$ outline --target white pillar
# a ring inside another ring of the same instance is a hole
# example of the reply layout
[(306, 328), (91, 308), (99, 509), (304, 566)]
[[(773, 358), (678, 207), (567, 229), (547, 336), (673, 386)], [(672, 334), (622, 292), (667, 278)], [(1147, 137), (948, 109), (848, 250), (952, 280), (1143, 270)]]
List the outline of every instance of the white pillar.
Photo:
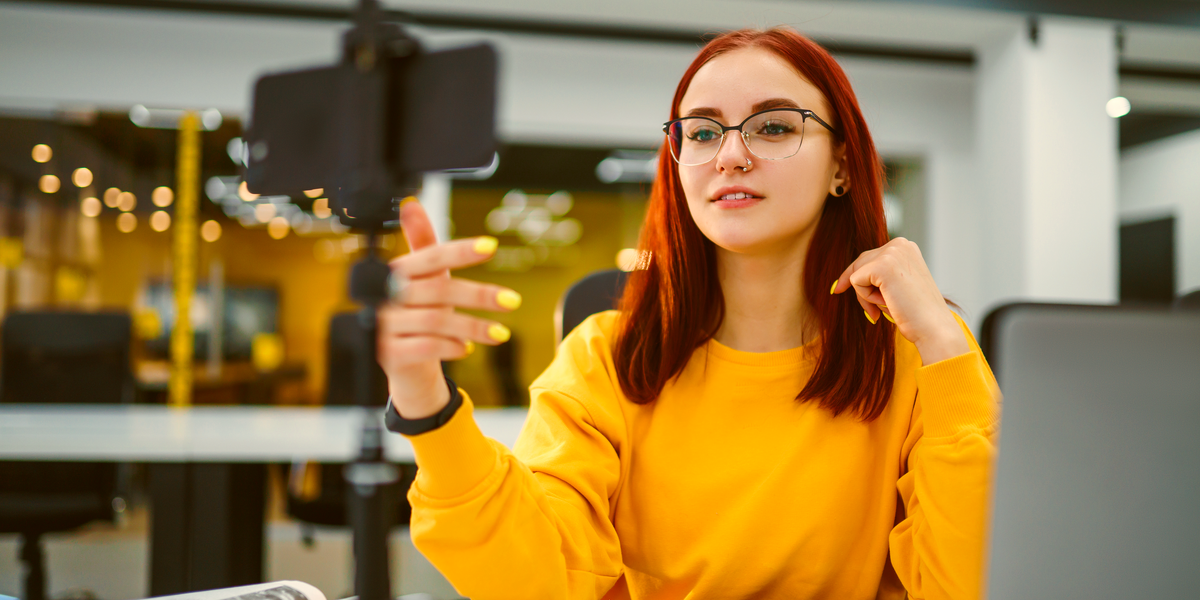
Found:
[(987, 306), (1014, 300), (1081, 302), (1115, 302), (1118, 286), (1117, 123), (1105, 113), (1105, 103), (1117, 93), (1117, 69), (1113, 24), (1095, 21), (1043, 18), (1037, 25), (1036, 40), (1028, 27), (1014, 27), (1009, 35), (982, 48), (979, 54), (977, 108), (980, 184), (984, 203), (981, 241), (984, 251), (983, 298)]
[(450, 208), (451, 180), (450, 175), (443, 173), (426, 173), (423, 177), (422, 187), (418, 195), (418, 199), (428, 215), (435, 231), (439, 242), (444, 242), (450, 240)]

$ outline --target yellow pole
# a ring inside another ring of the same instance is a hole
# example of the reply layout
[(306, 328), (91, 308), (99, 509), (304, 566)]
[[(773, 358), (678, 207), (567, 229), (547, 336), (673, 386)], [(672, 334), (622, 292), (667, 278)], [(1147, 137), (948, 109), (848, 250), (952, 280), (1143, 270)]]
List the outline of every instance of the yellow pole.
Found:
[(195, 285), (197, 265), (197, 211), (201, 154), (200, 121), (197, 112), (187, 111), (180, 120), (177, 153), (177, 175), (172, 261), (174, 285), (175, 317), (170, 343), (171, 367), (169, 386), (169, 404), (177, 408), (191, 405), (193, 386), (193, 362), (194, 338), (190, 315), (191, 303)]

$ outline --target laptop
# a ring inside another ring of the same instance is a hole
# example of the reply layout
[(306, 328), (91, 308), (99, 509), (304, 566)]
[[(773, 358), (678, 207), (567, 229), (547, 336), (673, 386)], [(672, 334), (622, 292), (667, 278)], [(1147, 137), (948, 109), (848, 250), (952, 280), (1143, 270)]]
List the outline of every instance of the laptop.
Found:
[(1003, 307), (991, 315), (984, 331), (1004, 397), (1000, 445), (995, 483), (988, 587), (990, 600), (1031, 599), (1183, 598), (1200, 596), (1200, 312), (1176, 312), (1128, 308), (1025, 304)]

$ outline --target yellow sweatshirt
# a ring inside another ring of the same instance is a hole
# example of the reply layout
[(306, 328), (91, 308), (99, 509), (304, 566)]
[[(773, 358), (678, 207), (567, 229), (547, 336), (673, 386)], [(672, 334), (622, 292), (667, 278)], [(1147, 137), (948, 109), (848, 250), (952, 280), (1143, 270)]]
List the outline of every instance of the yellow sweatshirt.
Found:
[(836, 599), (909, 598), (979, 598), (997, 424), (999, 390), (972, 337), (970, 353), (924, 367), (915, 346), (897, 335), (894, 392), (883, 415), (869, 423), (793, 400), (813, 370), (812, 346), (770, 353), (741, 352), (711, 341), (697, 350), (680, 376), (652, 403), (640, 406), (622, 398), (610, 353), (618, 313), (611, 311), (590, 317), (563, 341), (553, 362), (533, 384), (529, 417), (512, 452), (480, 434), (469, 399), (443, 427), (411, 437), (420, 471), (410, 492), (412, 541), (461, 593), (473, 599)]

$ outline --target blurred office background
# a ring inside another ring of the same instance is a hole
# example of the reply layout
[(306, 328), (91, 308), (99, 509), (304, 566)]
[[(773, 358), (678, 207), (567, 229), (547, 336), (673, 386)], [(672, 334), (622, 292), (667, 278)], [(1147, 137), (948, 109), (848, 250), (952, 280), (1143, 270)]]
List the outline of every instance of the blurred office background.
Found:
[[(571, 283), (596, 270), (630, 266), (673, 88), (705, 35), (736, 27), (787, 24), (825, 44), (847, 70), (887, 167), (889, 232), (918, 241), (938, 283), (976, 329), (990, 307), (1013, 300), (1167, 303), (1179, 292), (1200, 287), (1200, 3), (1192, 1), (757, 1), (687, 0), (584, 2), (449, 0), (433, 2), (386, 1), (383, 6), (434, 49), (486, 39), (500, 52), (499, 151), (495, 164), (479, 172), (429, 175), (422, 195), (446, 237), (496, 235), (502, 242), (495, 261), (459, 274), (521, 291), (525, 306), (499, 318), (513, 330), (513, 343), (480, 351), (449, 368), (480, 406), (523, 405), (526, 387), (554, 356), (554, 306)], [(240, 186), (241, 135), (255, 78), (262, 73), (334, 61), (352, 4), (349, 0), (78, 0), (0, 3), (0, 312), (44, 308), (128, 310), (135, 318), (135, 368), (144, 402), (161, 402), (172, 313), (171, 252), (177, 133), (157, 125), (178, 109), (198, 109), (203, 117), (198, 288), (193, 310), (196, 360), (214, 384), (196, 393), (196, 403), (319, 404), (326, 395), (326, 335), (332, 315), (347, 308), (345, 277), (362, 240), (333, 220), (321, 189), (296, 197), (255, 197)], [(111, 567), (50, 570), (52, 597), (90, 589), (103, 599), (145, 596), (145, 565), (136, 540), (109, 526), (61, 537), (50, 558), (76, 556), (79, 565), (110, 565), (84, 551), (113, 555)], [(271, 576), (300, 578), (330, 568), (327, 594), (349, 593), (347, 539), (306, 547), (278, 508), (266, 567)], [(0, 593), (16, 594), (19, 569), (11, 536), (0, 536)], [(386, 242), (392, 255), (405, 250), (396, 234)], [(339, 558), (318, 561), (314, 547)]]

